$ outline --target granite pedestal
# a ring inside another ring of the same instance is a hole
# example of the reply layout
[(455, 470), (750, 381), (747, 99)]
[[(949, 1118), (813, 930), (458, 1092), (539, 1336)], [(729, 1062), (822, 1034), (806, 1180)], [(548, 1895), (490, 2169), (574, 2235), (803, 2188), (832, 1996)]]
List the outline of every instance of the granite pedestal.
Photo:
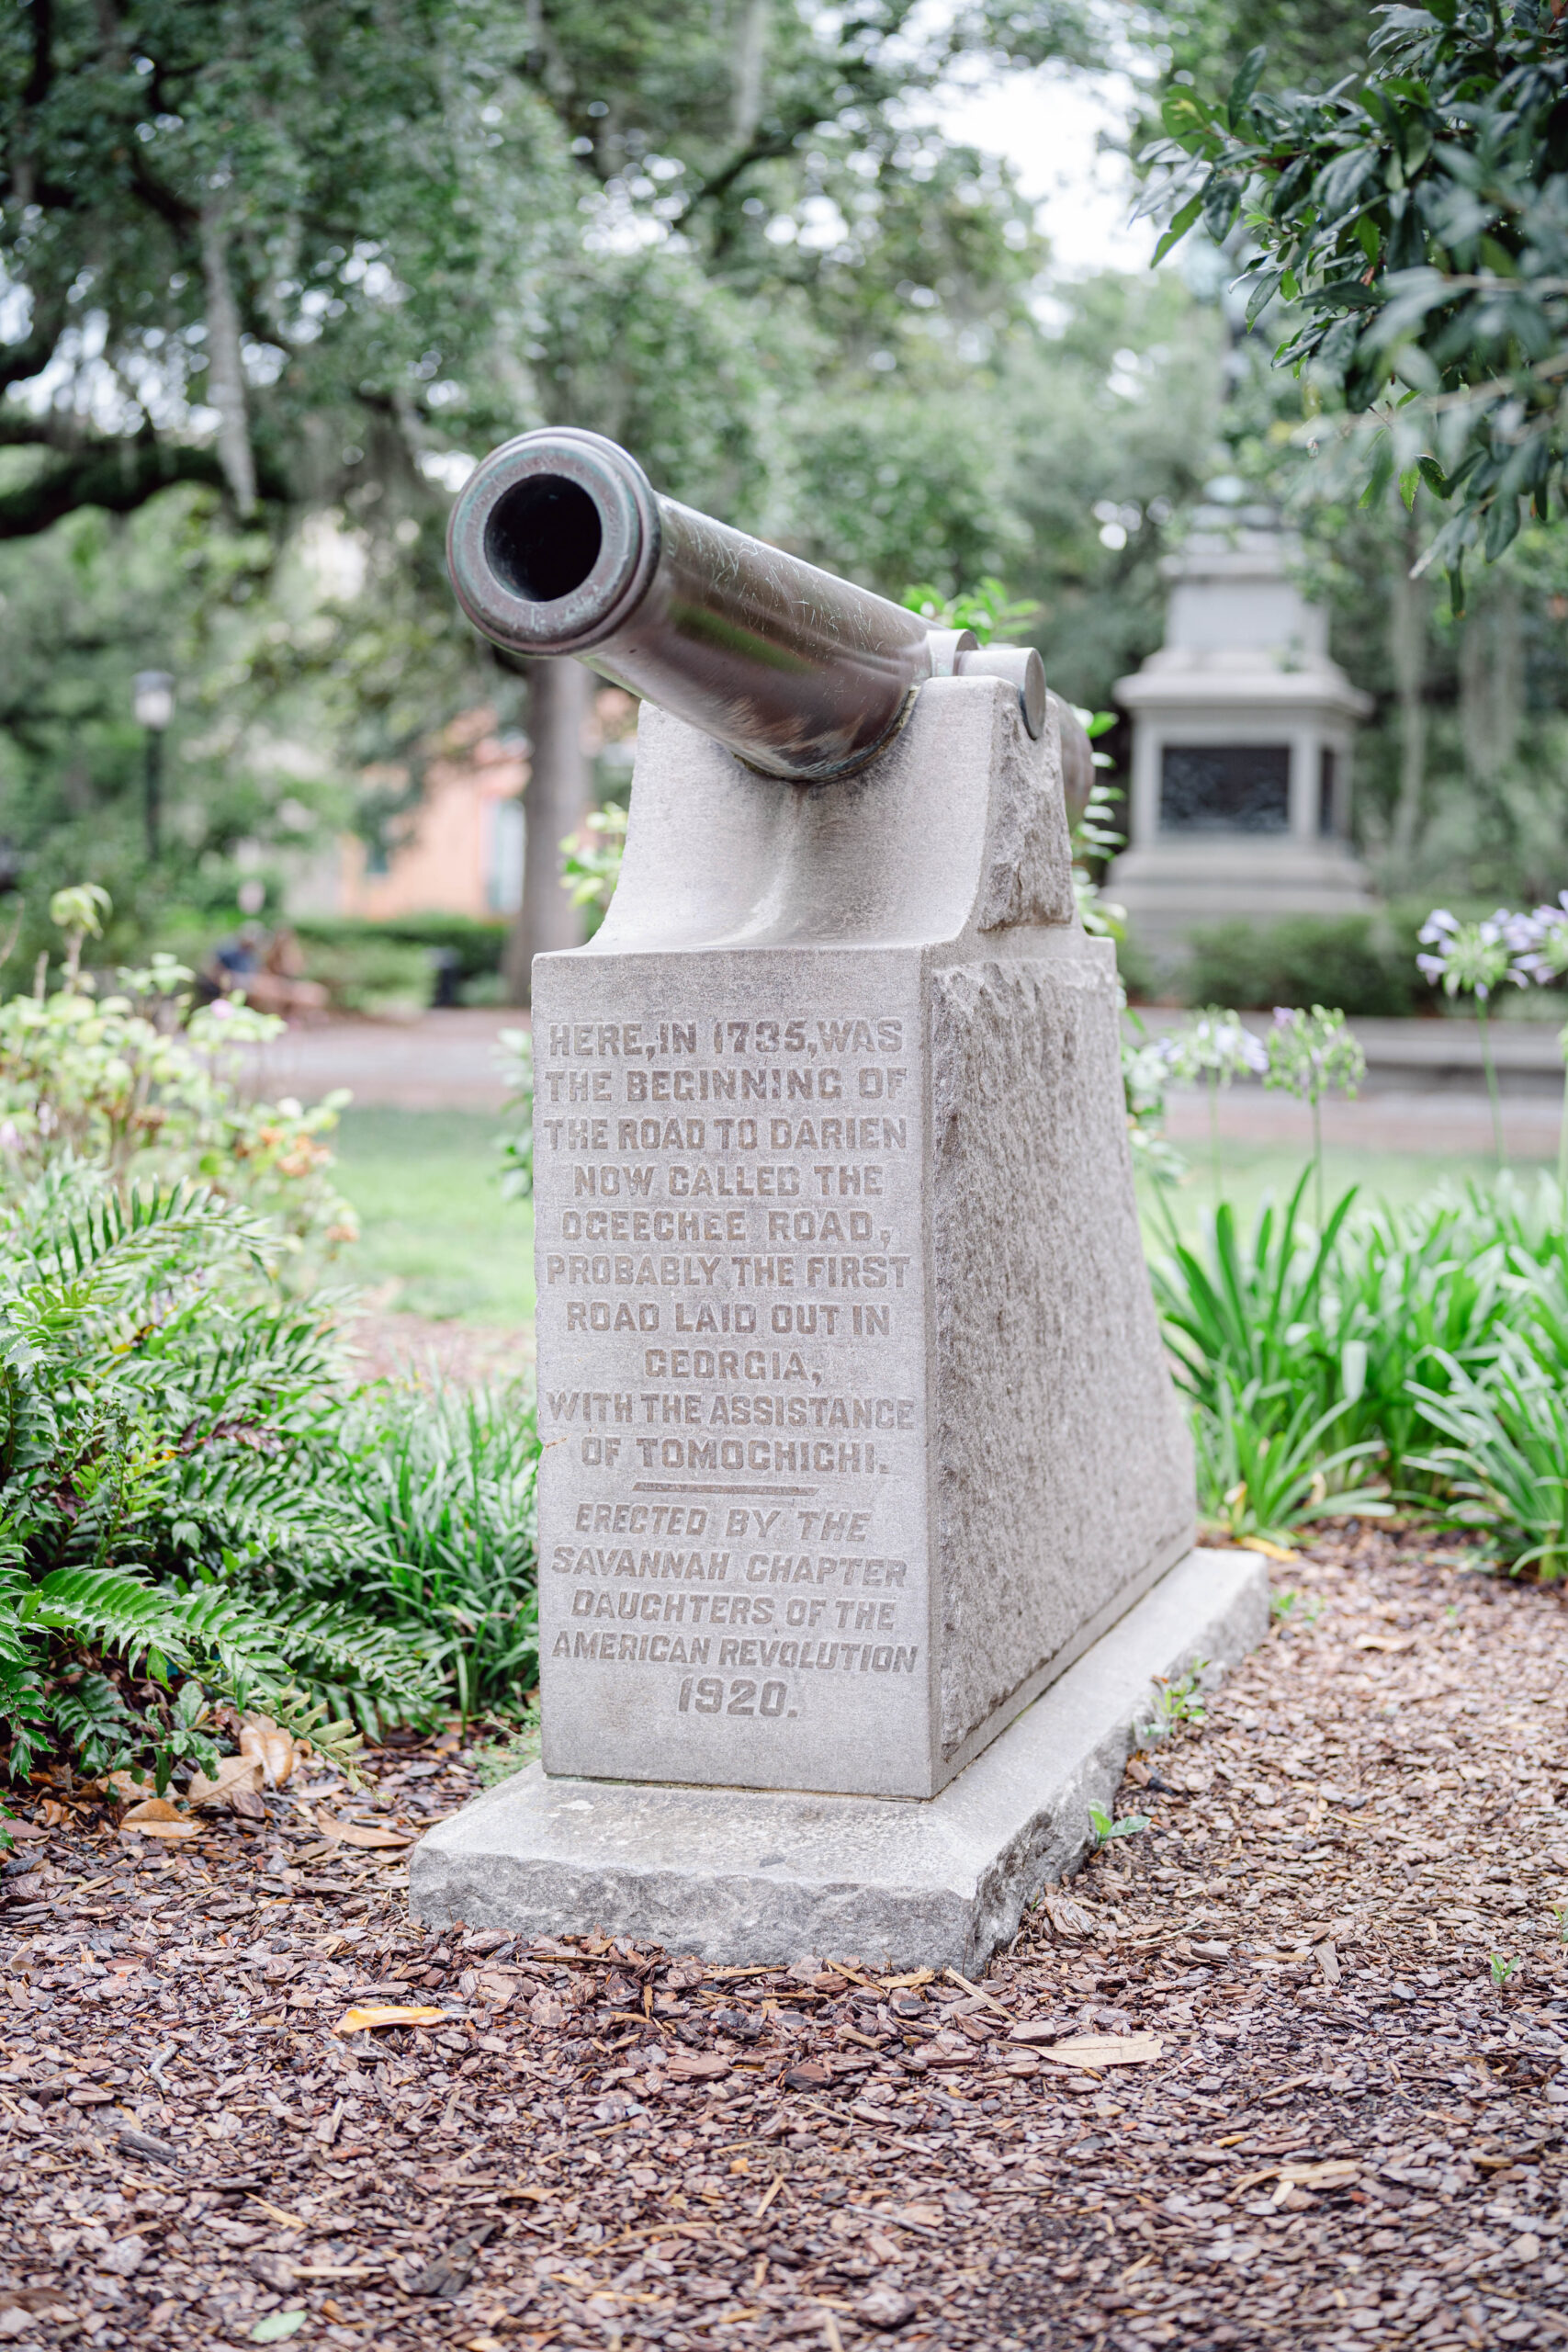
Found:
[(1194, 1488), (1188, 1433), (1164, 1364), (1139, 1235), (1122, 1101), (1114, 953), (1077, 922), (1055, 732), (1031, 741), (1013, 690), (996, 678), (930, 681), (889, 751), (855, 776), (813, 788), (754, 774), (705, 735), (652, 708), (643, 711), (625, 865), (608, 920), (590, 947), (534, 965), (543, 1764), (551, 1774), (931, 1797), (1191, 1545)]
[(1158, 1685), (1204, 1662), (1210, 1680), (1246, 1654), (1268, 1629), (1268, 1584), (1262, 1562), (1248, 1553), (1191, 1553), (935, 1798), (920, 1801), (638, 1784), (549, 1776), (536, 1764), (489, 1792), (426, 1837), (412, 1859), (412, 1907), (423, 1921), (556, 1937), (601, 1929), (730, 1964), (781, 1962), (808, 1952), (902, 1967), (951, 1966), (970, 1973), (1015, 1933), (1027, 1905), (1079, 1860), (1089, 1839), (1089, 1804), (1110, 1805), (1138, 1727), (1152, 1719)]

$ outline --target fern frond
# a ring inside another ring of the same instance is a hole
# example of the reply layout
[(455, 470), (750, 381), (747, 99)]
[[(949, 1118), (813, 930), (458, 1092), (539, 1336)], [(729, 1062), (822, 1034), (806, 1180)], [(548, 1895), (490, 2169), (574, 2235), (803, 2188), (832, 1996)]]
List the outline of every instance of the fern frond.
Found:
[(415, 1708), (439, 1703), (442, 1679), (434, 1661), (434, 1641), (420, 1630), (380, 1625), (335, 1599), (322, 1599), (290, 1612), (287, 1637), (290, 1658), (299, 1668), (311, 1663), (322, 1669), (335, 1669), (335, 1677)]

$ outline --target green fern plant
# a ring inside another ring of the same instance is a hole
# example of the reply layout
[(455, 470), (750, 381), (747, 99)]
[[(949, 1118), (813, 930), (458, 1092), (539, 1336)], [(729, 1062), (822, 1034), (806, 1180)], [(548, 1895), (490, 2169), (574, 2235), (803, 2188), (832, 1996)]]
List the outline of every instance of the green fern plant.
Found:
[(419, 1624), (381, 1623), (354, 1592), (395, 1565), (386, 1528), (363, 1508), (342, 1442), (345, 1386), (327, 1301), (289, 1302), (276, 1289), (277, 1228), (245, 1207), (191, 1186), (117, 1189), (111, 1173), (67, 1155), (51, 1161), (15, 1204), (0, 1208), (0, 1724), (15, 1776), (58, 1743), (92, 1771), (151, 1763), (161, 1787), (179, 1763), (215, 1756), (209, 1708), (218, 1701), (261, 1706), (339, 1753), (384, 1716), (430, 1715), (445, 1696), (436, 1643)]

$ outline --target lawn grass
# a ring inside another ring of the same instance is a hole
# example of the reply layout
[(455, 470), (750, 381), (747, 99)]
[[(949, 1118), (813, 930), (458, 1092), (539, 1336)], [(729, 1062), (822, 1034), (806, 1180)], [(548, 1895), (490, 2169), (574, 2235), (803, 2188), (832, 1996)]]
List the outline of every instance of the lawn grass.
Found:
[(498, 1181), (501, 1120), (477, 1113), (350, 1109), (344, 1114), (335, 1139), (340, 1187), (360, 1215), (363, 1238), (341, 1261), (345, 1273), (371, 1292), (396, 1284), (386, 1303), (394, 1310), (497, 1326), (532, 1321), (534, 1304), (532, 1204), (502, 1198)]
[[(1459, 1189), (1471, 1181), (1490, 1186), (1498, 1172), (1492, 1154), (1443, 1156), (1331, 1148), (1325, 1152), (1324, 1199), (1330, 1209), (1348, 1185), (1356, 1185), (1359, 1204), (1403, 1205), (1446, 1186)], [(1249, 1229), (1267, 1196), (1285, 1203), (1307, 1163), (1302, 1150), (1274, 1143), (1252, 1143), (1227, 1136), (1223, 1142), (1221, 1181), (1224, 1194), (1244, 1229)], [(1207, 1145), (1184, 1140), (1181, 1148), (1190, 1164), (1183, 1181), (1164, 1192), (1172, 1219), (1184, 1240), (1197, 1237), (1213, 1213), (1216, 1194)], [(1146, 1239), (1157, 1249), (1168, 1240), (1166, 1218), (1145, 1179), (1138, 1186), (1140, 1212)], [(1529, 1183), (1550, 1161), (1516, 1155), (1511, 1164), (1517, 1180)], [(1309, 1182), (1303, 1204), (1309, 1220), (1314, 1215), (1314, 1187)]]
[[(499, 1119), (474, 1113), (349, 1109), (337, 1134), (340, 1185), (362, 1218), (362, 1242), (343, 1261), (344, 1272), (369, 1290), (394, 1283), (389, 1307), (433, 1318), (511, 1326), (532, 1322), (534, 1305), (532, 1204), (502, 1199), (497, 1181)], [(1325, 1154), (1325, 1197), (1331, 1204), (1350, 1182), (1367, 1202), (1407, 1203), (1446, 1183), (1492, 1181), (1496, 1170), (1489, 1155), (1447, 1157), (1335, 1148)], [(1224, 1142), (1224, 1191), (1244, 1226), (1249, 1226), (1268, 1194), (1283, 1201), (1301, 1174), (1303, 1156), (1294, 1148), (1228, 1137)], [(1182, 1238), (1197, 1238), (1213, 1208), (1213, 1191), (1206, 1145), (1184, 1144), (1190, 1172), (1166, 1198)], [(1168, 1240), (1164, 1219), (1146, 1182), (1140, 1182), (1140, 1207), (1146, 1238), (1157, 1250)], [(1515, 1170), (1528, 1180), (1536, 1163), (1518, 1159)]]

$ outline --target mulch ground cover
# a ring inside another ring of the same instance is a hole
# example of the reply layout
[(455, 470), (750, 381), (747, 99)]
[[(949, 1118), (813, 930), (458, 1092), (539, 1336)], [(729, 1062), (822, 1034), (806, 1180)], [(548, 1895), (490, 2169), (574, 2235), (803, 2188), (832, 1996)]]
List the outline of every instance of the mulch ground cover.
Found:
[(366, 1306), (355, 1314), (345, 1331), (356, 1379), (366, 1383), (386, 1379), (401, 1385), (501, 1388), (531, 1374), (536, 1357), (533, 1327), (481, 1325), (452, 1318), (434, 1318)]
[[(9, 1865), (0, 1929), (0, 2336), (16, 2344), (530, 2347), (907, 2345), (1117, 2352), (1151, 2345), (1476, 2347), (1568, 2341), (1568, 1960), (1551, 1905), (1568, 1903), (1568, 1617), (1556, 1589), (1494, 1583), (1407, 1533), (1326, 1544), (1292, 1567), (1276, 1632), (1209, 1706), (1135, 1759), (1120, 1803), (1149, 1818), (1045, 1901), (977, 1989), (946, 1976), (900, 1984), (854, 1954), (779, 1955), (780, 1967), (736, 1972), (591, 1935), (559, 1946), (410, 1926), (397, 1850), (343, 1844), (337, 1827), (415, 1832), (474, 1786), (457, 1740), (378, 1751), (360, 1796), (323, 1775), (163, 1851), (60, 1782), (33, 1791), (34, 1838)], [(434, 2009), (428, 2026), (334, 2032), (355, 2003)], [(1059, 2039), (1094, 2034), (1109, 2046), (1098, 2071), (1052, 2059)]]

